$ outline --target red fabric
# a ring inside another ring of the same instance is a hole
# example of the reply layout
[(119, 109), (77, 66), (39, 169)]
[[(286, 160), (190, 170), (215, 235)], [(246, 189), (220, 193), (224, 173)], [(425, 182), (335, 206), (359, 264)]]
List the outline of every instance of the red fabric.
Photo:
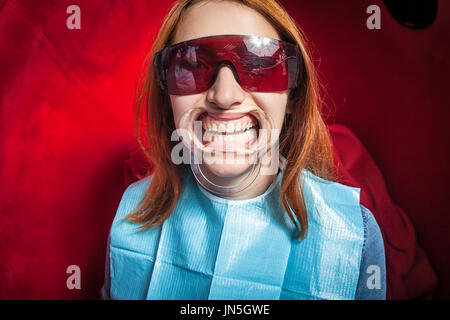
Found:
[(349, 129), (341, 125), (330, 125), (329, 129), (332, 136), (335, 149), (335, 155), (336, 173), (341, 183), (361, 188), (361, 203), (371, 210), (382, 232), (385, 246), (387, 278), (387, 298), (403, 299), (423, 297), (431, 298), (437, 286), (437, 279), (426, 255), (418, 243), (415, 230), (410, 220), (403, 210), (391, 199), (387, 190), (384, 178), (371, 157), (359, 140)]
[[(81, 8), (81, 30), (66, 29), (67, 7), (76, 3), (68, 0), (0, 0), (0, 180), (0, 298), (34, 298), (96, 299), (103, 281), (106, 241), (109, 227), (125, 187), (132, 180), (124, 180), (124, 170), (131, 170), (135, 156), (127, 153), (136, 145), (133, 127), (133, 98), (140, 67), (170, 3), (144, 0), (129, 1), (77, 0), (76, 4)], [(336, 107), (328, 122), (343, 124), (354, 132), (372, 156), (382, 174), (375, 170), (366, 153), (348, 154), (345, 134), (337, 153), (345, 169), (342, 174), (354, 184), (367, 186), (367, 206), (374, 210), (388, 244), (393, 243), (388, 257), (395, 257), (388, 271), (391, 298), (414, 298), (424, 295), (433, 288), (435, 279), (423, 252), (417, 244), (421, 244), (438, 276), (439, 284), (435, 297), (450, 298), (450, 258), (448, 253), (450, 217), (447, 207), (449, 172), (447, 120), (450, 116), (448, 89), (449, 60), (448, 44), (450, 2), (439, 1), (439, 12), (434, 24), (429, 29), (416, 31), (399, 26), (386, 11), (381, 0), (370, 2), (381, 7), (382, 30), (370, 31), (365, 28), (365, 2), (312, 1), (282, 0), (283, 4), (301, 25), (314, 46), (314, 59), (329, 95), (327, 104)], [(66, 288), (67, 267), (74, 264), (81, 267), (81, 290)], [(397, 232), (404, 236), (390, 237)]]
[[(133, 109), (133, 97), (142, 62), (169, 4), (161, 4), (149, 1), (96, 1), (86, 0), (68, 1), (0, 0), (0, 178), (2, 182), (0, 192), (0, 298), (47, 299), (97, 299), (103, 280), (107, 234), (124, 189), (123, 165), (130, 147), (135, 144)], [(81, 30), (70, 30), (66, 28), (67, 6), (77, 4), (81, 10)], [(79, 265), (81, 272), (81, 289), (69, 290), (66, 285), (67, 271), (69, 265)]]

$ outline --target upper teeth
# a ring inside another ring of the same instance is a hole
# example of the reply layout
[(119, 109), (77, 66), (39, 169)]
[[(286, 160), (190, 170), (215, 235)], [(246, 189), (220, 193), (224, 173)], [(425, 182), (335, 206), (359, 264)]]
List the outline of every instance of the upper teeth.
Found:
[(203, 128), (206, 130), (211, 131), (215, 131), (221, 133), (231, 133), (248, 130), (249, 129), (256, 125), (257, 124), (253, 122), (239, 123), (241, 122), (236, 123), (232, 123), (220, 122), (216, 123), (206, 122), (207, 123), (203, 123)]

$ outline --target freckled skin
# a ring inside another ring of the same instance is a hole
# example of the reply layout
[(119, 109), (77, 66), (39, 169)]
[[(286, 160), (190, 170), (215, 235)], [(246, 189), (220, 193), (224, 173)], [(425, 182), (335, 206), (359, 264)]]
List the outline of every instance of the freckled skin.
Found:
[[(230, 111), (238, 112), (242, 110), (257, 109), (272, 117), (274, 128), (281, 130), (286, 112), (289, 91), (269, 93), (251, 92), (244, 90), (236, 81), (230, 68), (223, 66), (219, 71), (215, 83), (208, 90), (202, 93), (184, 96), (169, 95), (174, 117), (174, 121), (177, 126), (184, 113), (193, 108), (200, 107), (215, 113)], [(242, 34), (269, 37), (269, 38), (280, 39), (279, 35), (273, 26), (261, 15), (255, 10), (240, 4), (230, 1), (217, 2), (213, 1), (196, 4), (189, 8), (177, 28), (172, 43), (176, 43), (201, 37), (226, 34)], [(236, 176), (236, 181), (239, 181), (241, 177), (252, 164), (247, 163), (235, 164), (201, 164), (203, 170), (217, 176)], [(235, 199), (245, 199), (254, 197), (264, 192), (276, 177), (276, 174), (268, 175), (260, 174), (249, 188), (240, 193), (228, 198)], [(278, 154), (271, 155), (278, 158)]]

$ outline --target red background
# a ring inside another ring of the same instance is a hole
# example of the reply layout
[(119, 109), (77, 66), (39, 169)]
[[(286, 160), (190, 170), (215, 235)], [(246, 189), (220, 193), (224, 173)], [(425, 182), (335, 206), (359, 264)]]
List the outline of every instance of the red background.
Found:
[[(156, 1), (66, 1), (0, 0), (0, 243), (0, 299), (97, 299), (103, 278), (107, 234), (122, 194), (130, 179), (130, 152), (136, 145), (133, 127), (133, 97), (141, 64), (171, 3)], [(353, 131), (371, 155), (385, 181), (390, 198), (403, 209), (415, 228), (418, 240), (438, 277), (438, 286), (433, 296), (437, 298), (450, 298), (450, 232), (450, 215), (445, 203), (449, 195), (447, 184), (450, 178), (447, 124), (450, 114), (448, 97), (450, 6), (448, 1), (439, 1), (437, 18), (428, 29), (413, 30), (400, 26), (390, 15), (381, 1), (307, 1), (285, 0), (281, 2), (298, 22), (314, 45), (313, 56), (328, 94), (326, 100), (331, 115), (327, 122), (343, 124)], [(66, 29), (66, 7), (76, 3), (81, 9), (81, 30)], [(423, 272), (409, 275), (409, 285), (433, 288), (434, 272), (429, 267)], [(381, 30), (367, 30), (366, 7), (376, 3), (381, 9)], [(82, 274), (81, 290), (68, 290), (66, 268), (74, 264), (80, 266)], [(416, 298), (414, 287), (395, 298)], [(384, 212), (377, 212), (377, 219), (383, 219)], [(359, 178), (364, 180), (364, 171), (359, 171)]]

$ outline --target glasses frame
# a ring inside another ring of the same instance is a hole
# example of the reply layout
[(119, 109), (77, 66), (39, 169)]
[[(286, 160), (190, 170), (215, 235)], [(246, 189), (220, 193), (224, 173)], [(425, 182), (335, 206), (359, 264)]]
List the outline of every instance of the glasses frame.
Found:
[[(267, 43), (278, 43), (281, 48), (290, 53), (289, 57), (296, 59), (293, 61), (289, 61), (289, 63), (296, 63), (296, 70), (292, 77), (291, 85), (284, 90), (291, 89), (295, 89), (298, 85), (298, 80), (302, 77), (304, 68), (304, 60), (298, 45), (290, 42), (266, 37), (258, 36), (234, 34), (227, 34), (225, 35), (219, 35), (202, 37), (179, 42), (170, 46), (166, 46), (161, 50), (154, 54), (153, 63), (153, 67), (154, 79), (162, 92), (168, 92), (167, 78), (168, 68), (168, 55), (170, 51), (177, 47), (185, 45), (198, 40), (214, 38), (225, 38), (230, 37), (230, 38), (253, 39)], [(230, 66), (235, 76), (237, 76), (238, 83), (241, 84), (241, 82), (235, 67), (231, 61), (226, 60), (216, 66), (218, 68), (222, 65), (226, 65)], [(278, 92), (279, 90), (272, 92)]]

